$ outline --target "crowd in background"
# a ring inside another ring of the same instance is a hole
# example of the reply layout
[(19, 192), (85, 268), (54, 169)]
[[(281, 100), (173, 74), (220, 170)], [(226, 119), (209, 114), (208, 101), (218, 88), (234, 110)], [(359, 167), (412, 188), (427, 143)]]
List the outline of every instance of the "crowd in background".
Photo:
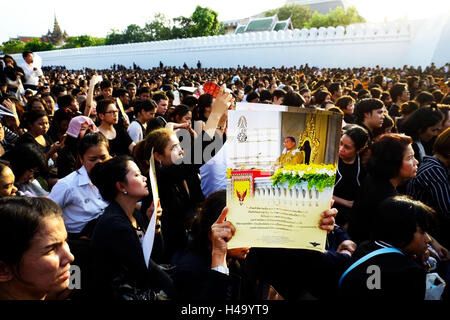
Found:
[[(343, 297), (375, 299), (404, 298), (423, 299), (427, 290), (424, 279), (434, 272), (449, 281), (450, 215), (450, 70), (447, 66), (389, 68), (369, 67), (341, 69), (319, 68), (310, 66), (271, 68), (242, 67), (223, 69), (160, 66), (149, 70), (116, 66), (106, 70), (68, 70), (63, 67), (35, 67), (32, 52), (23, 52), (23, 62), (4, 55), (0, 69), (0, 159), (0, 299), (64, 298), (87, 299), (96, 296), (113, 299), (262, 299), (280, 297), (291, 300)], [(226, 170), (220, 173), (203, 169), (207, 159), (197, 160), (194, 145), (199, 143), (202, 151), (219, 141), (221, 146), (226, 140), (227, 112), (238, 102), (258, 103), (327, 110), (341, 114), (343, 119), (333, 208), (325, 212), (317, 226), (328, 231), (327, 251), (323, 253), (301, 250), (246, 248), (227, 250), (227, 243), (236, 228), (226, 220), (225, 194)], [(367, 289), (364, 257), (376, 251), (376, 264), (382, 265), (383, 289)], [(145, 261), (140, 244), (154, 212), (158, 212), (154, 246), (150, 261)], [(69, 264), (79, 265), (83, 273), (81, 290), (67, 290)], [(149, 160), (153, 150), (160, 200), (154, 204), (149, 181)], [(203, 92), (203, 84), (215, 81), (222, 89), (217, 98)], [(449, 299), (446, 290), (441, 298)]]

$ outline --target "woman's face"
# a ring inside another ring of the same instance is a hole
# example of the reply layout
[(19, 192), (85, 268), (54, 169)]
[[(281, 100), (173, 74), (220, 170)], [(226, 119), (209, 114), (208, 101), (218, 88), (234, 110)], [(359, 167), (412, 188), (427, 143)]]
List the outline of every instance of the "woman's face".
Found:
[(129, 196), (139, 198), (145, 197), (149, 194), (148, 187), (146, 182), (147, 178), (141, 174), (141, 172), (135, 162), (131, 161), (128, 161), (128, 172), (125, 177), (125, 184), (124, 188)]
[(441, 131), (442, 127), (442, 122), (440, 122), (435, 125), (427, 128), (418, 135), (420, 135), (420, 139), (424, 142), (426, 142), (430, 141), (433, 137), (438, 136)]
[(49, 128), (49, 123), (47, 115), (37, 119), (32, 125), (30, 129), (30, 131), (35, 137), (40, 136), (46, 134)]
[(413, 240), (407, 245), (402, 249), (402, 251), (410, 255), (415, 256), (420, 258), (426, 256), (427, 256), (428, 246), (429, 243), (431, 243), (431, 239), (427, 232), (424, 232), (418, 225), (415, 234), (414, 232)]
[(180, 143), (178, 139), (174, 133), (170, 137), (169, 141), (164, 150), (164, 154), (162, 155), (157, 154), (159, 159), (155, 159), (161, 162), (161, 164), (165, 166), (169, 166), (173, 164), (179, 164), (183, 158), (184, 153), (180, 145)]
[(15, 180), (15, 177), (13, 172), (9, 167), (5, 167), (1, 173), (0, 174), (0, 197), (11, 196), (15, 196), (18, 190), (15, 186), (14, 184)]
[(357, 152), (356, 154), (356, 149), (353, 141), (348, 135), (344, 134), (341, 139), (340, 142), (339, 153), (339, 157), (345, 162), (351, 162), (356, 158)]
[(305, 92), (301, 95), (304, 97), (305, 101), (304, 105), (308, 105), (310, 103), (311, 99), (311, 94), (308, 90), (307, 92)]
[(80, 156), (81, 163), (85, 168), (89, 176), (92, 169), (98, 162), (102, 162), (107, 160), (111, 157), (108, 151), (106, 146), (102, 143), (101, 144), (93, 146), (87, 149), (87, 150), (81, 158)]
[(25, 170), (23, 174), (17, 179), (17, 183), (18, 183), (22, 184), (31, 182), (34, 178), (34, 173), (35, 173), (40, 169), (37, 167), (33, 168), (30, 168)]
[(345, 114), (347, 114), (352, 115), (354, 110), (354, 102), (350, 102), (344, 110), (343, 110)]
[(417, 166), (418, 162), (415, 158), (414, 155), (414, 151), (411, 145), (408, 145), (408, 146), (405, 151), (399, 173), (399, 177), (403, 179), (410, 179), (415, 177), (417, 172)]
[(40, 110), (45, 111), (45, 109), (43, 103), (37, 100), (36, 100), (32, 102), (31, 106), (31, 110), (36, 110), (34, 111)]
[(188, 123), (190, 125), (191, 123), (192, 115), (191, 111), (188, 111), (188, 113), (182, 117), (181, 118), (177, 117), (177, 123), (183, 124), (184, 123)]
[(62, 217), (53, 215), (43, 218), (40, 224), (38, 231), (31, 240), (31, 245), (28, 250), (24, 253), (18, 268), (16, 277), (13, 281), (26, 296), (38, 299), (43, 298), (50, 292), (60, 292), (66, 289), (69, 283), (70, 273), (70, 263), (74, 261), (74, 257), (71, 253), (67, 241), (67, 234)]

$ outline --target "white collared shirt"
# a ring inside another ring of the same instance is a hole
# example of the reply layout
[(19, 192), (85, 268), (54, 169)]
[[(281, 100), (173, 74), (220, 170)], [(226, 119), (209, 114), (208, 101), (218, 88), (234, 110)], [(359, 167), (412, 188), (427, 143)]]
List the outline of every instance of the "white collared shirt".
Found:
[(80, 233), (87, 223), (103, 214), (104, 210), (108, 206), (108, 202), (103, 200), (97, 188), (91, 181), (84, 166), (75, 171), (58, 181), (50, 193), (49, 198), (56, 202), (62, 208), (64, 221), (68, 233)]
[(34, 68), (35, 68), (33, 64), (27, 64), (26, 62), (21, 65), (21, 66), (24, 72), (24, 74), (26, 81), (25, 80), (24, 84), (34, 85), (37, 86), (39, 83), (39, 77), (44, 75), (41, 69), (39, 67), (35, 72)]

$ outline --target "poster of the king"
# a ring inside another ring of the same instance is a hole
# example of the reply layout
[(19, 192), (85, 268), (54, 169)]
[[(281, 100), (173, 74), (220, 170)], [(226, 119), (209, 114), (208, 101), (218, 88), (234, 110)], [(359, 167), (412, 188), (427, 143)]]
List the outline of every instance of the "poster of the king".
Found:
[(229, 209), (227, 220), (235, 225), (237, 231), (228, 244), (229, 248), (246, 247), (258, 247), (304, 249), (325, 251), (326, 231), (319, 229), (319, 222), (322, 212), (330, 208), (335, 180), (342, 120), (341, 115), (333, 112), (311, 109), (276, 106), (265, 107), (248, 104), (241, 104), (234, 110), (229, 112), (228, 124), (227, 173), (227, 205)]

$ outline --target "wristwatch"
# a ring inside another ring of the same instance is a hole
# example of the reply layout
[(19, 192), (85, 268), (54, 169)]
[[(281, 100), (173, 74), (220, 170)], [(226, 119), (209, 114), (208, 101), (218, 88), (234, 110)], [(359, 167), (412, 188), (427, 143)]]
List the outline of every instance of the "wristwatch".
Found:
[(224, 274), (229, 275), (229, 271), (228, 267), (221, 265), (217, 266), (210, 269)]

